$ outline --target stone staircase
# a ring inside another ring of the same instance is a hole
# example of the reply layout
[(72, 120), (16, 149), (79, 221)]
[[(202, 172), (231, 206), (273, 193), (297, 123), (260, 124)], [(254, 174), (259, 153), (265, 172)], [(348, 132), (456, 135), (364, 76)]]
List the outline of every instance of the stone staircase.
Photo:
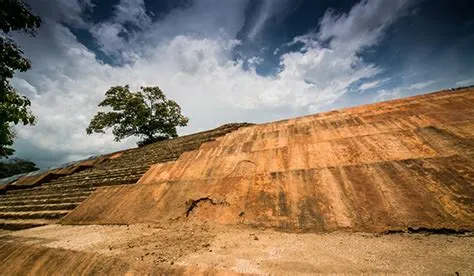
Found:
[(17, 230), (39, 226), (54, 223), (72, 210), (88, 197), (94, 190), (94, 188), (75, 188), (53, 189), (34, 189), (9, 191), (7, 194), (0, 197), (0, 229)]
[(13, 230), (19, 230), (54, 223), (66, 215), (84, 201), (97, 187), (130, 184), (136, 183), (152, 164), (176, 160), (184, 152), (194, 150), (200, 147), (202, 143), (208, 142), (248, 124), (228, 124), (212, 130), (185, 136), (170, 140), (158, 142), (142, 147), (124, 151), (117, 158), (109, 159), (91, 168), (55, 179), (33, 188), (13, 190), (7, 191), (4, 195), (0, 195), (0, 229)]

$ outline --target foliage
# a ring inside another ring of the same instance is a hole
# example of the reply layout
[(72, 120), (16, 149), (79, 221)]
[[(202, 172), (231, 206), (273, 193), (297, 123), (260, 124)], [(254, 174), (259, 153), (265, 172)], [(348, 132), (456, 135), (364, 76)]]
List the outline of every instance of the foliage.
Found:
[(187, 125), (189, 119), (182, 115), (180, 106), (174, 100), (168, 100), (159, 87), (141, 87), (140, 91), (134, 92), (130, 91), (129, 85), (111, 87), (106, 93), (106, 98), (98, 105), (101, 107), (110, 107), (112, 111), (106, 112), (98, 112), (94, 117), (86, 130), (87, 134), (98, 133), (104, 133), (104, 129), (113, 127), (112, 131), (117, 141), (130, 136), (137, 136), (142, 139), (137, 143), (140, 146), (161, 140), (178, 137), (176, 127)]
[(0, 31), (1, 29), (0, 38), (0, 157), (9, 156), (15, 151), (9, 147), (13, 144), (14, 134), (12, 123), (15, 125), (21, 122), (25, 125), (30, 124), (34, 124), (35, 118), (32, 114), (29, 108), (32, 103), (24, 96), (20, 96), (10, 84), (11, 79), (16, 70), (23, 72), (28, 70), (31, 66), (29, 61), (24, 56), (21, 50), (9, 36), (12, 31), (20, 31), (32, 36), (35, 36), (35, 29), (39, 27), (41, 23), (40, 18), (32, 14), (28, 6), (20, 0), (0, 0)]
[(16, 158), (6, 162), (0, 162), (0, 179), (4, 178), (18, 174), (39, 170), (39, 168), (37, 168), (35, 163), (25, 160)]
[(146, 137), (139, 141), (137, 143), (138, 146), (141, 147), (152, 143), (161, 141), (169, 139), (168, 137), (164, 136), (158, 136), (156, 137)]

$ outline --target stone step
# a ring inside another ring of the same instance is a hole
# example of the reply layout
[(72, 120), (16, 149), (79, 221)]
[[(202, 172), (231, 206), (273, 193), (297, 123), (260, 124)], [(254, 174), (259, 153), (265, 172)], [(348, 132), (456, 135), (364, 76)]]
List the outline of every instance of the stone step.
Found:
[(140, 175), (147, 171), (148, 170), (133, 170), (135, 171), (130, 171), (122, 173), (108, 173), (89, 175), (91, 174), (85, 175), (76, 175), (74, 174), (70, 176), (67, 176), (52, 180), (53, 181), (47, 182), (49, 183), (77, 181), (83, 181), (100, 180), (108, 178), (117, 178), (134, 177), (138, 175)]
[(135, 178), (131, 179), (120, 179), (112, 180), (114, 179), (105, 180), (102, 182), (87, 182), (83, 183), (69, 184), (45, 185), (41, 187), (41, 190), (56, 190), (77, 188), (89, 188), (105, 186), (123, 185), (126, 184), (134, 184), (141, 178)]
[(0, 206), (0, 212), (15, 212), (36, 211), (42, 211), (63, 210), (71, 210), (78, 206), (81, 202), (76, 202), (74, 203), (69, 203), (47, 204), (36, 204), (20, 205), (4, 206)]
[(141, 171), (136, 171), (128, 173), (118, 174), (106, 174), (91, 176), (87, 175), (77, 176), (72, 175), (68, 177), (64, 177), (53, 180), (47, 183), (66, 182), (88, 181), (94, 181), (106, 179), (111, 178), (126, 178), (135, 177), (141, 175), (148, 170), (143, 170)]
[(13, 231), (9, 230), (0, 229), (0, 236), (7, 235), (11, 233)]
[(91, 189), (95, 186), (94, 185), (93, 183), (89, 183), (85, 182), (87, 183), (75, 183), (69, 184), (45, 185), (31, 189), (31, 190), (33, 194), (35, 190), (36, 192), (37, 193), (52, 193), (52, 192), (56, 193), (61, 192), (65, 190), (80, 189)]
[(37, 219), (16, 220), (12, 220), (0, 219), (0, 229), (9, 230), (20, 230), (25, 229), (42, 226), (55, 223), (57, 222), (57, 220)]
[(99, 178), (89, 179), (84, 178), (72, 179), (64, 179), (60, 181), (49, 182), (42, 185), (42, 187), (48, 187), (58, 185), (68, 185), (81, 184), (88, 183), (92, 185), (96, 183), (106, 183), (110, 182), (113, 183), (117, 181), (121, 181), (122, 182), (126, 181), (128, 182), (132, 182), (136, 179), (138, 179), (145, 173), (141, 173), (139, 174), (135, 174), (121, 177), (111, 176)]
[(0, 198), (0, 208), (3, 206), (8, 206), (29, 205), (49, 204), (70, 203), (79, 203), (87, 199), (88, 195), (86, 196), (61, 196), (41, 199), (15, 200), (2, 200), (1, 196)]
[(39, 194), (32, 193), (28, 193), (20, 194), (22, 193), (7, 194), (0, 197), (0, 201), (15, 201), (26, 200), (24, 201), (31, 200), (39, 200), (54, 199), (66, 197), (81, 197), (90, 195), (95, 189), (74, 189), (70, 190), (66, 190), (65, 192), (60, 192), (54, 193), (54, 192)]
[(0, 212), (0, 219), (59, 219), (63, 217), (68, 214), (71, 210), (55, 210), (53, 211), (36, 211), (14, 212)]
[(79, 192), (85, 192), (89, 191), (90, 192), (94, 190), (95, 189), (90, 187), (84, 188), (77, 188), (71, 187), (59, 189), (45, 189), (40, 186), (41, 187), (31, 188), (33, 189), (14, 190), (8, 191), (6, 195), (3, 196), (14, 196), (12, 195), (20, 196), (24, 196), (50, 194), (73, 194)]
[[(94, 168), (87, 171), (82, 171), (74, 174), (61, 177), (60, 179), (66, 178), (83, 177), (87, 176), (90, 177), (109, 175), (113, 175), (128, 174), (142, 171), (146, 171), (149, 167), (145, 165), (140, 165), (142, 166), (127, 167), (123, 168), (123, 166), (118, 168), (110, 168), (104, 167), (98, 168)], [(121, 162), (126, 161), (128, 160), (121, 160)], [(135, 159), (131, 160), (129, 161), (135, 161)]]

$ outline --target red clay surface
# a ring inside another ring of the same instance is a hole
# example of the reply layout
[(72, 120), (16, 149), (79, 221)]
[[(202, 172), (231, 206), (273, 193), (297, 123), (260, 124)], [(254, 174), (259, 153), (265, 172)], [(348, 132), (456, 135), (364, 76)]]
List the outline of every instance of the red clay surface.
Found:
[(177, 161), (153, 165), (136, 185), (98, 189), (82, 204), (61, 221), (65, 224), (124, 224), (161, 222), (170, 220), (202, 222), (207, 221), (230, 225), (240, 224), (270, 228), (292, 232), (323, 232), (339, 230), (373, 232), (395, 231), (406, 229), (426, 229), (436, 231), (474, 230), (474, 89), (466, 89), (453, 92), (440, 92), (403, 99), (242, 128), (201, 146), (198, 150), (183, 153)]

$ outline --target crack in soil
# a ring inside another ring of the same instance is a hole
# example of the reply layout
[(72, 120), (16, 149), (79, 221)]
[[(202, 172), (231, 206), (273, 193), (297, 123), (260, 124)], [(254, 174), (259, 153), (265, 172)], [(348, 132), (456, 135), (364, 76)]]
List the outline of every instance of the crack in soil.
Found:
[(186, 215), (186, 217), (188, 217), (194, 208), (198, 207), (198, 203), (204, 201), (211, 203), (213, 205), (226, 205), (226, 202), (222, 202), (217, 200), (213, 200), (212, 198), (208, 197), (204, 197), (196, 200), (192, 200), (188, 201), (186, 205), (188, 205), (189, 206), (185, 213)]

